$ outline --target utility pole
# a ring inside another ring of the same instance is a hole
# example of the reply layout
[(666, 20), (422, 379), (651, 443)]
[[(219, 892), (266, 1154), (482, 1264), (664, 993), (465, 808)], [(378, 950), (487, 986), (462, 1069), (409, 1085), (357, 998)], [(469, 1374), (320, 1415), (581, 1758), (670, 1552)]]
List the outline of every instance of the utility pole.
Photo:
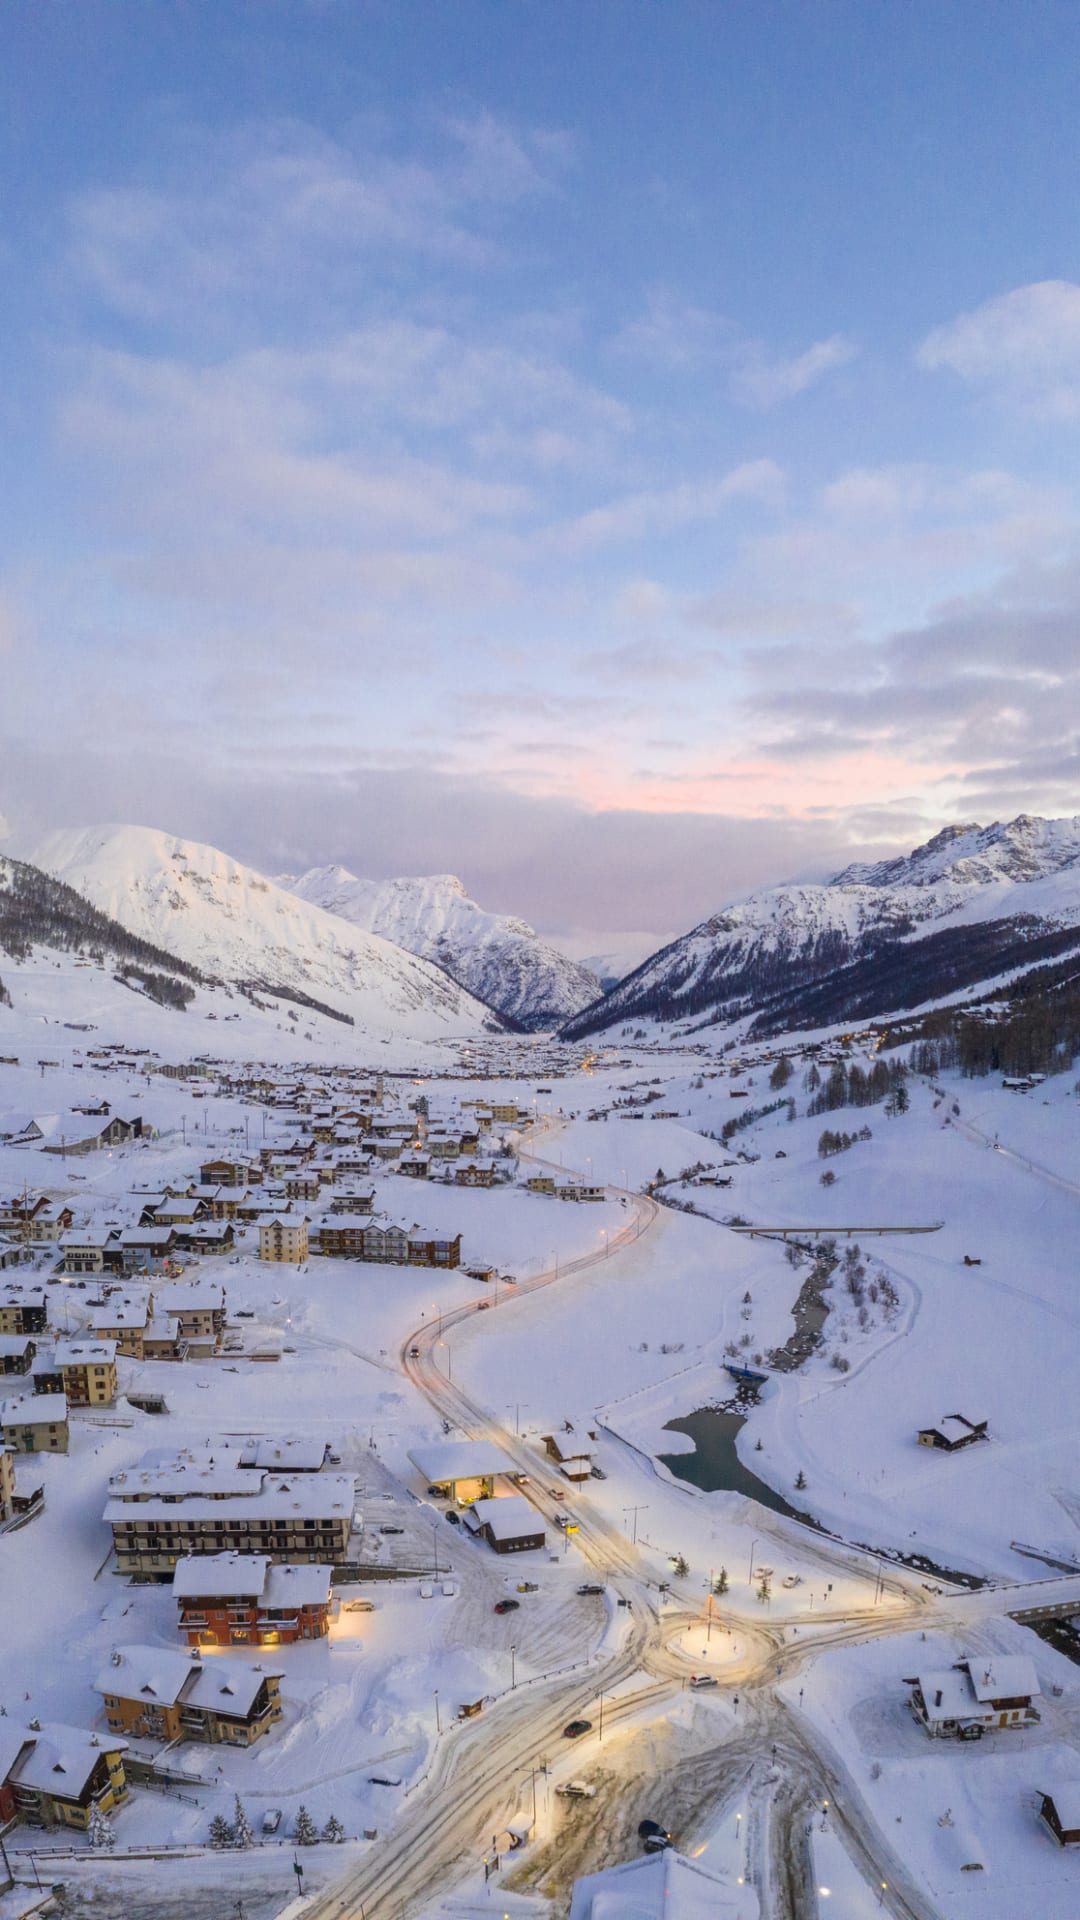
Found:
[(637, 1505), (632, 1507), (627, 1507), (623, 1509), (624, 1519), (628, 1513), (632, 1513), (633, 1517), (633, 1521), (632, 1544), (636, 1546), (637, 1542), (637, 1530), (638, 1514), (643, 1511), (649, 1511), (648, 1505)]

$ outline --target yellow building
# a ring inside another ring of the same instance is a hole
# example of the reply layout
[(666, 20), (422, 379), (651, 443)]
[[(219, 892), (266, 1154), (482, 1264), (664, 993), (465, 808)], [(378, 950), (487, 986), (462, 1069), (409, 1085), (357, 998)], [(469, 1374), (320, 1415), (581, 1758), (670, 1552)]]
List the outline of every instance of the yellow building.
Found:
[(309, 1256), (308, 1223), (306, 1216), (283, 1213), (262, 1215), (258, 1220), (260, 1260), (277, 1263), (298, 1264), (306, 1262)]

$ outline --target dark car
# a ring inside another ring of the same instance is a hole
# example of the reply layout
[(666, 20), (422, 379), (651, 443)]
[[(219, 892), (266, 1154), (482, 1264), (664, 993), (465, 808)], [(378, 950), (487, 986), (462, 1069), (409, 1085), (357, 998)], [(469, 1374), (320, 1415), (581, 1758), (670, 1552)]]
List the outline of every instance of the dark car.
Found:
[(495, 1604), (494, 1611), (499, 1614), (504, 1614), (518, 1609), (520, 1604), (517, 1600), (510, 1598), (504, 1598)]
[(602, 1595), (605, 1590), (603, 1585), (594, 1583), (585, 1583), (578, 1586), (576, 1591), (579, 1596), (586, 1596)]
[(409, 1350), (409, 1357), (414, 1358), (419, 1357), (420, 1349), (418, 1345), (412, 1345)]
[(449, 1497), (449, 1489), (444, 1485), (433, 1485), (428, 1486), (426, 1490), (428, 1496), (433, 1498), (444, 1499)]
[(388, 1524), (384, 1524), (379, 1527), (380, 1534), (389, 1535), (400, 1535), (404, 1533), (404, 1528), (394, 1525)]
[(585, 1719), (580, 1718), (573, 1720), (563, 1728), (563, 1737), (570, 1739), (575, 1739), (584, 1735), (592, 1730), (592, 1723)]
[(455, 1525), (460, 1525), (460, 1517), (456, 1510), (450, 1509), (445, 1516), (446, 1520), (451, 1524)]
[(646, 1853), (664, 1850), (672, 1845), (671, 1834), (656, 1820), (646, 1819), (639, 1822), (638, 1833), (643, 1842)]
[(607, 1476), (605, 1471), (599, 1466), (594, 1464), (590, 1469), (590, 1473), (591, 1477), (597, 1480), (606, 1480)]

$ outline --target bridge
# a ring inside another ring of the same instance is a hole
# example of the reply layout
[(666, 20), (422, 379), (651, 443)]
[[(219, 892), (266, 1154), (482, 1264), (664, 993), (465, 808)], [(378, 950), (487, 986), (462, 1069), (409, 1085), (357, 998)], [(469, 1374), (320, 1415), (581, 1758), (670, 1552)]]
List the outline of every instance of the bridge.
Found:
[(803, 1238), (837, 1237), (858, 1235), (868, 1237), (892, 1234), (928, 1234), (940, 1231), (946, 1223), (940, 1221), (928, 1224), (886, 1225), (827, 1225), (817, 1224), (809, 1226), (787, 1225), (731, 1225), (732, 1232), (750, 1237), (778, 1237), (786, 1241), (789, 1236)]

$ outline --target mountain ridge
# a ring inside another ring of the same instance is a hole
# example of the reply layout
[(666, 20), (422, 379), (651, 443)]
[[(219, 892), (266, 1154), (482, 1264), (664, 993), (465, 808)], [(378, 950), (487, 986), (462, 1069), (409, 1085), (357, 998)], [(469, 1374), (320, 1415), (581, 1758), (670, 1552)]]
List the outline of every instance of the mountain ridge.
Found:
[(216, 848), (146, 827), (108, 826), (56, 831), (46, 836), (34, 851), (32, 863), (59, 878), (132, 933), (178, 955), (209, 977), (303, 997), (353, 1021), (361, 1034), (427, 1040), (498, 1030), (499, 1018), (434, 965), (301, 900)]
[(923, 1003), (1022, 965), (1024, 952), (1066, 948), (1071, 928), (1080, 942), (1080, 815), (1052, 821), (1023, 813), (1009, 822), (949, 826), (903, 857), (849, 866), (823, 883), (791, 883), (757, 891), (724, 908), (655, 954), (603, 999), (563, 1026), (564, 1037), (576, 1039), (619, 1022), (647, 1017), (660, 1020), (752, 1018), (756, 1031), (820, 1024)]
[(365, 880), (337, 865), (329, 865), (286, 880), (293, 894), (440, 966), (448, 975), (519, 1028), (532, 1032), (556, 1027), (594, 1000), (602, 989), (597, 976), (544, 940), (522, 918), (490, 913), (471, 898), (457, 875), (402, 876), (382, 881)]

